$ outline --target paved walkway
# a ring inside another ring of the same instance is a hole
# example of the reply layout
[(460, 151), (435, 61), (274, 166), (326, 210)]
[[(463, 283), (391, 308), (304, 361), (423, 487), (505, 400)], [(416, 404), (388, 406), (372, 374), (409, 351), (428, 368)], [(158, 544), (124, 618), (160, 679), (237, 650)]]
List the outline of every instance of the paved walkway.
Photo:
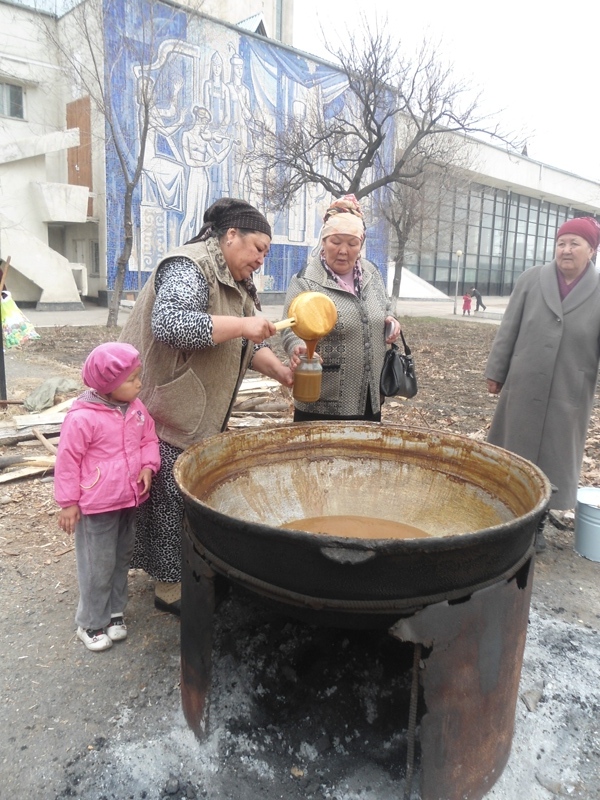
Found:
[[(22, 309), (24, 313), (36, 328), (63, 326), (83, 326), (106, 325), (109, 309), (87, 302), (84, 310), (72, 311), (37, 311), (33, 309)], [(398, 301), (398, 312), (400, 316), (434, 317), (463, 319), (461, 297), (458, 301), (455, 316), (454, 311), (454, 298), (440, 300), (430, 300), (402, 299)], [(498, 325), (508, 301), (508, 297), (490, 297), (485, 299), (487, 310), (476, 313), (472, 311), (470, 317), (463, 318)], [(263, 312), (272, 322), (281, 319), (283, 315), (283, 305), (269, 305), (263, 301)], [(119, 325), (124, 325), (130, 313), (129, 307), (122, 307), (119, 314)]]

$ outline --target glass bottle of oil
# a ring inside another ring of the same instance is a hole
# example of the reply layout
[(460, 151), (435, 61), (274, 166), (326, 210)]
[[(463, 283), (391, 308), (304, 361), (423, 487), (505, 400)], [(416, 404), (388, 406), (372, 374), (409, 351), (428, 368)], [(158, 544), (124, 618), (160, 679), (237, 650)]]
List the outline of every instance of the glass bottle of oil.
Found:
[(299, 356), (300, 362), (294, 372), (293, 397), (300, 402), (309, 403), (317, 401), (320, 398), (322, 374), (322, 367), (319, 356), (315, 355), (311, 358), (304, 354)]

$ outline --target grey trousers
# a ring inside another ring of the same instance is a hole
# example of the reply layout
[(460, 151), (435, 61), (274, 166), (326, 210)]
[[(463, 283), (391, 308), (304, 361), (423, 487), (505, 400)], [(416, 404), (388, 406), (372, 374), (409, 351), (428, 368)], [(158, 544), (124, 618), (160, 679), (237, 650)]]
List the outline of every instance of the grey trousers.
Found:
[(134, 545), (136, 507), (102, 513), (82, 516), (75, 529), (75, 549), (80, 597), (75, 619), (77, 625), (83, 628), (96, 630), (107, 626), (112, 615), (122, 614), (127, 604), (128, 594), (128, 573)]

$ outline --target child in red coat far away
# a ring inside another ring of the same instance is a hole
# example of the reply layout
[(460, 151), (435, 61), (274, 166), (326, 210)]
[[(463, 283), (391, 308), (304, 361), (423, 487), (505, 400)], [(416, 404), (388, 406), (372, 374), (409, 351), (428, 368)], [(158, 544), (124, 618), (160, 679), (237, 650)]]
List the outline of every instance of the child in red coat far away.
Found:
[(74, 535), (80, 598), (76, 614), (77, 636), (90, 651), (101, 651), (126, 638), (127, 628), (123, 617), (128, 597), (128, 573), (134, 545), (136, 507), (147, 499), (153, 476), (160, 467), (159, 447), (153, 420), (138, 396), (142, 386), (140, 355), (133, 346), (123, 343), (105, 343), (95, 348), (87, 358), (82, 370), (83, 381), (89, 389), (75, 400), (62, 425), (55, 467), (55, 500), (61, 507), (57, 522), (63, 531)]
[(466, 314), (470, 316), (472, 297), (471, 299), (471, 294), (467, 292), (463, 297), (463, 305), (462, 309), (463, 313), (463, 317)]

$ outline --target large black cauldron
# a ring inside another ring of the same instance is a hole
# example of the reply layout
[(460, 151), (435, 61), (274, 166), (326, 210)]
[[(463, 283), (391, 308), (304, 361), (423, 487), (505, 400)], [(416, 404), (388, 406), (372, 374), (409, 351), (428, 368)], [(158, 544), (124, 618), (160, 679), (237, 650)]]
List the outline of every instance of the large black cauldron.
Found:
[[(283, 610), (322, 625), (332, 624), (347, 627), (386, 627), (394, 638), (415, 644), (414, 675), (422, 685), (426, 710), (419, 725), (421, 746), (421, 797), (426, 800), (481, 800), (502, 772), (509, 757), (533, 577), (533, 543), (536, 527), (550, 496), (550, 484), (534, 465), (499, 448), (464, 437), (419, 429), (352, 423), (307, 423), (290, 426), (223, 434), (190, 448), (178, 458), (174, 473), (185, 500), (187, 518), (183, 538), (181, 643), (182, 663), (182, 705), (187, 722), (198, 736), (207, 733), (216, 573), (223, 573), (244, 587), (277, 602)], [(429, 531), (431, 538), (407, 540), (341, 538), (278, 528), (289, 521), (324, 515), (358, 515), (402, 522)], [(417, 691), (411, 694), (412, 719), (417, 721)], [(427, 646), (426, 668), (420, 668), (422, 645)]]
[[(249, 576), (259, 587), (263, 584), (303, 597), (385, 603), (394, 599), (451, 596), (468, 588), (492, 582), (520, 561), (530, 549), (537, 525), (550, 497), (550, 483), (539, 469), (527, 461), (500, 448), (462, 436), (421, 429), (372, 424), (324, 422), (299, 424), (221, 434), (187, 449), (176, 462), (175, 477), (183, 494), (191, 535), (219, 570), (244, 583)], [(341, 538), (279, 528), (283, 523), (307, 517), (339, 514), (388, 519), (415, 526), (432, 534), (431, 538), (406, 540)]]

